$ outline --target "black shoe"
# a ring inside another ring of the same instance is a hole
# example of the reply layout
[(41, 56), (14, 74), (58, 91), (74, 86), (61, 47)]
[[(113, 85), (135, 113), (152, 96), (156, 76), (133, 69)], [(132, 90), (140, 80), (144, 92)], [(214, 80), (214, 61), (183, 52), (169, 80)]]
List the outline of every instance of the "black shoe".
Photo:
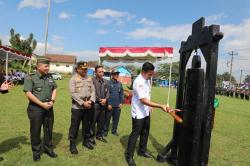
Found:
[(70, 142), (70, 150), (71, 154), (78, 154), (78, 151), (75, 144), (76, 143)]
[(91, 150), (95, 149), (94, 148), (94, 147), (91, 143), (87, 142), (86, 142), (82, 144), (84, 145), (83, 146)]
[(90, 143), (94, 146), (96, 146), (96, 141), (91, 139), (90, 141), (89, 139), (89, 143)]
[(145, 151), (146, 152), (138, 151), (138, 155), (146, 158), (151, 158), (152, 156), (149, 152)]
[(40, 159), (40, 155), (34, 155), (33, 153), (33, 160), (35, 161), (39, 161)]
[(116, 132), (112, 132), (113, 135), (118, 136), (120, 135)]
[(57, 154), (53, 151), (45, 151), (45, 152), (48, 156), (52, 158), (56, 158), (57, 156)]
[(127, 162), (129, 166), (136, 166), (136, 164), (133, 158), (134, 157), (126, 156), (126, 162)]
[(107, 140), (102, 137), (96, 137), (96, 139), (102, 142), (107, 143)]

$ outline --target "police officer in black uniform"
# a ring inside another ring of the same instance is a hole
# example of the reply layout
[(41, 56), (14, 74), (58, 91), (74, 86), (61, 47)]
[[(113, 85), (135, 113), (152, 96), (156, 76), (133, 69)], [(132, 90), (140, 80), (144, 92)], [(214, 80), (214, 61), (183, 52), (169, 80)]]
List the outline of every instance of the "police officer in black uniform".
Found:
[[(52, 158), (56, 158), (57, 154), (53, 151), (52, 140), (52, 132), (54, 120), (53, 107), (55, 101), (56, 95), (56, 90), (57, 86), (49, 73), (48, 75), (49, 69), (49, 60), (45, 58), (41, 58), (37, 60), (36, 70), (38, 71), (32, 74), (27, 76), (24, 81), (24, 90), (25, 94), (29, 101), (29, 104), (27, 110), (28, 117), (30, 121), (30, 131), (31, 145), (33, 153), (33, 161), (39, 161), (42, 151)], [(43, 126), (43, 130), (44, 135), (43, 146), (40, 139), (41, 129), (42, 125)]]
[(71, 123), (69, 131), (70, 149), (71, 154), (78, 154), (78, 150), (77, 150), (75, 142), (77, 138), (79, 128), (81, 121), (82, 123), (82, 131), (83, 145), (87, 148), (92, 150), (94, 148), (92, 144), (90, 142), (91, 131), (90, 127), (91, 123), (93, 120), (94, 109), (95, 95), (95, 90), (93, 82), (91, 78), (87, 76), (87, 62), (82, 61), (77, 63), (76, 67), (76, 71), (74, 75), (72, 77), (69, 82), (69, 86), (70, 94), (72, 99), (71, 118)]

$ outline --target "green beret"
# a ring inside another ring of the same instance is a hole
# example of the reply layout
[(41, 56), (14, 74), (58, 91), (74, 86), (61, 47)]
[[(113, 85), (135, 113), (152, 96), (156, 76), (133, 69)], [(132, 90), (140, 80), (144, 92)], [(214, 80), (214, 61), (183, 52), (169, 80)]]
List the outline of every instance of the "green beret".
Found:
[(37, 63), (48, 64), (50, 63), (49, 59), (47, 58), (38, 58), (37, 61)]

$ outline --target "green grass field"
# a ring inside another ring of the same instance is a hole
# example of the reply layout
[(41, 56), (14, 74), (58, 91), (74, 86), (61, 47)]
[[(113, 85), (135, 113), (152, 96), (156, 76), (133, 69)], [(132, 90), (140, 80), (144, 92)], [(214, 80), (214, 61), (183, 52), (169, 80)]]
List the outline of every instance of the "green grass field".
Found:
[[(55, 146), (55, 150), (59, 156), (57, 159), (51, 159), (46, 155), (42, 155), (41, 161), (34, 163), (32, 159), (32, 155), (29, 137), (29, 122), (26, 111), (27, 104), (28, 102), (22, 91), (22, 86), (15, 87), (8, 94), (0, 95), (1, 108), (0, 111), (0, 156), (4, 158), (0, 165), (70, 165), (107, 166), (111, 165), (116, 166), (125, 166), (124, 152), (131, 129), (130, 106), (124, 106), (122, 112), (119, 127), (119, 137), (111, 135), (107, 136), (108, 144), (97, 142), (96, 148), (92, 151), (82, 147), (80, 134), (78, 141), (78, 146), (79, 155), (74, 156), (69, 153), (67, 136), (70, 123), (70, 114), (71, 100), (68, 91), (68, 80), (58, 81), (58, 95), (54, 110), (55, 112), (55, 118), (53, 140)], [(216, 110), (215, 125), (212, 135), (209, 164), (211, 166), (250, 166), (250, 102), (245, 100), (229, 98), (228, 97), (218, 96), (220, 101), (220, 107)], [(155, 157), (160, 152), (167, 142), (171, 139), (173, 123), (172, 119), (168, 114), (164, 113), (159, 110), (155, 110), (151, 117), (151, 124), (150, 135), (148, 143), (148, 149)], [(157, 101), (162, 103), (166, 103), (167, 93), (167, 88), (154, 87), (152, 91), (152, 97), (153, 101)], [(147, 159), (139, 157), (136, 153), (134, 157), (137, 165), (153, 166), (158, 165), (169, 165), (166, 163), (159, 163), (152, 159)], [(176, 90), (172, 90), (171, 105), (174, 107)]]

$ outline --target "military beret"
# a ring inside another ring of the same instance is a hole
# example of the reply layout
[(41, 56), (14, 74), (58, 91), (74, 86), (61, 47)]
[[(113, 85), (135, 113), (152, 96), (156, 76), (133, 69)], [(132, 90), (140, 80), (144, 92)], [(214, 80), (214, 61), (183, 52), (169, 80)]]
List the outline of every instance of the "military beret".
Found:
[(48, 64), (50, 63), (49, 59), (44, 57), (43, 58), (39, 58), (37, 59), (37, 63)]

